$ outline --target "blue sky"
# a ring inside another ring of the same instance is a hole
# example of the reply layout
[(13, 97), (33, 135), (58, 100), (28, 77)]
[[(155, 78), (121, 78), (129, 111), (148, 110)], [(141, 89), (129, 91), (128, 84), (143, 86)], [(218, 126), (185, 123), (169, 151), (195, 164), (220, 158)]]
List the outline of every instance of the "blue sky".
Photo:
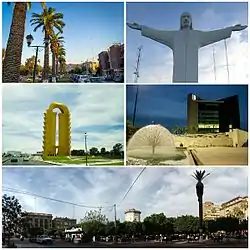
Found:
[[(124, 7), (123, 3), (116, 2), (110, 3), (87, 2), (83, 3), (79, 2), (48, 2), (46, 6), (55, 8), (56, 12), (60, 12), (64, 14), (64, 21), (66, 25), (64, 29), (65, 46), (67, 53), (67, 63), (80, 63), (83, 61), (97, 57), (98, 53), (108, 48), (112, 43), (117, 42), (123, 43), (124, 39)], [(32, 3), (32, 7), (29, 12), (28, 10), (25, 28), (25, 36), (31, 33), (34, 38), (33, 45), (41, 45), (43, 41), (43, 33), (39, 30), (33, 33), (34, 27), (30, 23), (31, 15), (33, 12), (38, 13), (42, 13), (42, 8), (40, 3)], [(7, 43), (12, 17), (13, 6), (8, 6), (7, 3), (3, 3), (2, 8), (3, 14), (2, 45), (5, 49)], [(25, 62), (26, 57), (30, 57), (35, 53), (32, 49), (27, 47), (26, 38), (23, 47), (23, 53), (22, 62)], [(40, 51), (39, 57), (43, 62), (43, 52)]]
[[(187, 118), (187, 96), (189, 93), (193, 93), (204, 99), (215, 100), (238, 94), (239, 100), (241, 122), (241, 126), (244, 130), (248, 128), (248, 89), (247, 85), (170, 85), (166, 86), (160, 85), (139, 85), (139, 90), (137, 108), (136, 125), (144, 125), (151, 124), (152, 120), (167, 127), (177, 125), (182, 126), (186, 126)], [(136, 89), (136, 86), (131, 85), (127, 87), (127, 117), (131, 119), (133, 112)]]
[[(127, 3), (127, 22), (134, 22), (154, 28), (165, 30), (178, 30), (180, 26), (180, 15), (185, 11), (190, 12), (193, 22), (193, 28), (200, 30), (208, 30), (224, 28), (238, 23), (244, 25), (248, 24), (248, 7), (247, 3), (216, 3), (212, 2), (202, 3), (198, 2), (172, 3), (130, 3)], [(173, 59), (171, 50), (163, 45), (141, 36), (140, 31), (134, 30), (127, 27), (127, 82), (133, 82), (133, 74), (136, 63), (138, 46), (143, 46), (140, 69), (140, 75), (139, 82), (156, 83), (164, 83), (172, 81), (172, 70), (173, 66), (172, 61)], [(205, 83), (213, 82), (222, 83), (228, 83), (227, 76), (224, 42), (222, 41), (201, 49), (199, 55), (199, 83)], [(247, 29), (240, 32), (234, 32), (231, 38), (227, 40), (228, 52), (228, 57), (230, 72), (230, 82), (242, 81), (246, 82), (248, 78), (247, 39)], [(215, 52), (216, 76), (216, 81), (214, 72), (213, 47)]]
[[(141, 168), (97, 168), (77, 168), (73, 167), (69, 168), (65, 167), (61, 168), (20, 168), (5, 167), (3, 170), (3, 186), (37, 194), (48, 197), (83, 205), (105, 207), (117, 203), (117, 218), (124, 221), (124, 211), (130, 208), (135, 208), (141, 210), (143, 218), (153, 213), (158, 213), (163, 212), (168, 216), (176, 216), (186, 214), (198, 215), (198, 205), (195, 190), (195, 180), (190, 176), (194, 173), (194, 168), (147, 168), (140, 177), (130, 192), (125, 200), (121, 202), (124, 195), (141, 170)], [(223, 203), (237, 196), (246, 196), (248, 192), (248, 172), (247, 168), (206, 168), (206, 171), (210, 173), (210, 176), (204, 180), (204, 201), (211, 201), (217, 204)], [(78, 219), (83, 218), (87, 209), (65, 204), (25, 195), (2, 191), (10, 195), (15, 194), (19, 200), (24, 210), (36, 212), (51, 213), (55, 216), (62, 216), (73, 217)], [(114, 217), (114, 211), (108, 208), (103, 208), (103, 213), (112, 221)]]
[[(73, 85), (69, 86), (49, 85), (23, 85), (9, 84), (2, 87), (3, 94), (2, 114), (3, 128), (2, 132), (3, 140), (3, 151), (20, 150), (24, 152), (36, 152), (42, 150), (43, 114), (52, 102), (57, 102), (64, 103), (69, 109), (71, 113), (71, 149), (83, 149), (84, 145), (84, 133), (87, 132), (88, 136), (88, 147), (104, 147), (111, 150), (114, 144), (124, 142), (124, 99), (124, 87), (120, 85), (113, 86), (109, 85), (99, 85), (98, 87), (94, 85)], [(102, 103), (100, 106), (100, 99)]]

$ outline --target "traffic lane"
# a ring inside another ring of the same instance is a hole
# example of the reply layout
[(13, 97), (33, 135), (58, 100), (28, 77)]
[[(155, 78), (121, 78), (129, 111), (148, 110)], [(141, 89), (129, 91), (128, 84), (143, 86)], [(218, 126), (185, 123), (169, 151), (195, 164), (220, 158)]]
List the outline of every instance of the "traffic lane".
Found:
[(6, 161), (1, 164), (6, 165), (52, 165), (54, 164), (50, 164), (42, 161), (33, 161), (35, 160), (23, 161), (22, 159), (18, 159), (18, 161), (17, 162), (13, 162), (10, 160)]

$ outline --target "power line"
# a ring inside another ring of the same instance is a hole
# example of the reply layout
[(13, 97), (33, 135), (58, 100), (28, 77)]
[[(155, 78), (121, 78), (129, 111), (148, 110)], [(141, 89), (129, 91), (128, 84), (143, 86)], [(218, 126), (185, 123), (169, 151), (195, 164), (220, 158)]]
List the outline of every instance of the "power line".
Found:
[(121, 204), (125, 199), (135, 184), (143, 172), (145, 171), (146, 167), (144, 167), (140, 172), (129, 188), (123, 197), (120, 203)]
[[(104, 208), (104, 206), (92, 206), (88, 205), (78, 204), (71, 202), (61, 200), (53, 198), (47, 197), (37, 194), (32, 193), (30, 192), (24, 191), (17, 189), (5, 187), (3, 185), (3, 190), (14, 193), (18, 193), (35, 197), (37, 197), (48, 200), (55, 201), (61, 203), (63, 203), (79, 207), (88, 208), (92, 208), (99, 209), (100, 207)], [(105, 206), (105, 208), (109, 208), (114, 206), (112, 205), (108, 206)]]

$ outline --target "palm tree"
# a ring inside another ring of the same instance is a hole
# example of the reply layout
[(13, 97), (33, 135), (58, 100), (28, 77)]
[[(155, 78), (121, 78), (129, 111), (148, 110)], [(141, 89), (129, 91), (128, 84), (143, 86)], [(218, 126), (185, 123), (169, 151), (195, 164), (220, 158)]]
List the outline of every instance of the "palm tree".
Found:
[[(48, 7), (50, 8), (44, 8), (43, 12), (40, 14), (34, 13), (32, 14), (31, 25), (36, 25), (35, 29), (34, 27), (34, 32), (41, 27), (43, 32), (44, 32), (44, 40), (47, 41), (52, 36), (54, 27), (56, 29), (61, 33), (63, 33), (63, 28), (65, 24), (62, 20), (64, 16), (62, 13), (56, 13), (54, 8)], [(43, 74), (42, 78), (43, 80), (47, 80), (48, 79), (49, 65), (49, 47), (45, 45), (44, 62)]]
[(65, 60), (66, 52), (65, 48), (62, 45), (58, 47), (58, 59), (56, 65), (56, 71), (58, 74), (58, 62), (60, 65), (60, 75), (65, 71), (66, 63), (66, 58)]
[(55, 77), (56, 77), (57, 73), (57, 70), (56, 65), (58, 65), (58, 58), (59, 48), (64, 41), (63, 42), (64, 37), (60, 36), (61, 33), (60, 32), (56, 33), (53, 32), (51, 36), (50, 37), (50, 42), (52, 54), (52, 76)]
[(3, 63), (5, 56), (5, 52), (6, 52), (4, 47), (3, 49), (2, 47), (2, 63)]
[[(7, 44), (5, 56), (3, 63), (3, 82), (19, 82), (20, 72), (21, 61), (23, 45), (25, 29), (26, 15), (27, 11), (31, 6), (31, 2), (14, 2), (14, 7), (11, 28), (10, 26), (10, 31)], [(43, 8), (45, 8), (45, 3), (41, 3)]]
[(204, 174), (206, 173), (205, 169), (204, 171), (200, 171), (196, 170), (193, 176), (192, 174), (192, 178), (193, 177), (197, 180), (196, 189), (196, 193), (198, 198), (199, 208), (199, 223), (200, 233), (202, 232), (203, 226), (203, 202), (204, 184), (201, 182), (211, 173)]

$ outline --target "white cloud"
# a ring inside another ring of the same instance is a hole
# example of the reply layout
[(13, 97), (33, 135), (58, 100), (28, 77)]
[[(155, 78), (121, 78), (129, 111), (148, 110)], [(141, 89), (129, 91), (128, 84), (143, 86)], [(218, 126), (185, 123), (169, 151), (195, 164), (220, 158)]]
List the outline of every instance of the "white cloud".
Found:
[[(172, 82), (173, 62), (173, 58), (172, 51), (166, 47), (146, 38), (141, 37), (143, 44), (142, 56), (140, 68), (140, 74), (139, 83), (167, 83)], [(224, 40), (201, 49), (199, 52), (199, 83), (228, 83), (228, 78), (225, 47), (224, 44)], [(248, 44), (247, 39), (248, 31), (244, 30), (240, 32), (233, 32), (232, 37), (227, 40), (228, 61), (229, 69), (229, 83), (248, 83)], [(217, 12), (211, 7), (200, 14), (200, 20), (194, 20), (194, 27), (199, 30), (208, 30), (226, 27), (240, 23), (242, 13), (236, 12), (229, 21), (226, 15)], [(131, 56), (132, 56), (129, 42), (132, 43), (127, 37), (128, 43), (128, 53), (129, 57), (127, 61), (127, 82), (133, 82), (132, 74), (136, 59), (136, 53), (134, 50), (133, 53), (134, 58), (132, 61)], [(213, 53), (213, 46), (215, 53), (215, 64), (214, 64)], [(127, 27), (127, 34), (131, 32)], [(209, 24), (209, 29), (204, 27)], [(216, 69), (214, 72), (214, 65)]]
[(63, 86), (55, 85), (50, 86), (40, 85), (29, 85), (3, 84), (3, 150), (6, 151), (15, 149), (29, 152), (40, 151), (42, 147), (43, 114), (52, 101), (62, 102), (66, 104), (71, 112), (72, 148), (82, 148), (84, 132), (88, 132), (88, 141), (89, 147), (95, 146), (99, 148), (103, 146), (110, 149), (117, 142), (123, 143), (123, 119), (124, 108), (123, 97), (123, 86), (100, 85), (96, 86), (78, 85)]
[[(37, 194), (82, 205), (99, 206), (105, 207), (117, 203), (117, 215), (122, 221), (124, 218), (124, 211), (130, 208), (135, 208), (141, 210), (143, 218), (153, 213), (158, 213), (163, 212), (168, 216), (176, 216), (184, 214), (188, 214), (197, 215), (198, 205), (195, 189), (196, 181), (190, 176), (194, 173), (194, 168), (158, 168), (154, 167), (146, 169), (122, 203), (121, 200), (133, 181), (141, 170), (141, 168), (134, 167), (120, 168), (61, 168), (56, 167), (52, 168), (4, 168), (3, 173), (3, 186), (15, 188), (28, 191)], [(204, 201), (212, 201), (216, 203), (220, 203), (225, 202), (237, 196), (243, 196), (247, 195), (248, 171), (246, 168), (207, 168), (206, 170), (212, 174), (204, 180)], [(63, 216), (74, 217), (78, 219), (82, 218), (88, 209), (38, 198), (34, 198), (26, 195), (15, 194), (20, 201), (24, 209), (28, 211), (44, 212), (51, 213), (55, 216)], [(113, 219), (114, 213), (108, 208), (103, 208), (103, 212), (107, 215), (109, 219)]]

